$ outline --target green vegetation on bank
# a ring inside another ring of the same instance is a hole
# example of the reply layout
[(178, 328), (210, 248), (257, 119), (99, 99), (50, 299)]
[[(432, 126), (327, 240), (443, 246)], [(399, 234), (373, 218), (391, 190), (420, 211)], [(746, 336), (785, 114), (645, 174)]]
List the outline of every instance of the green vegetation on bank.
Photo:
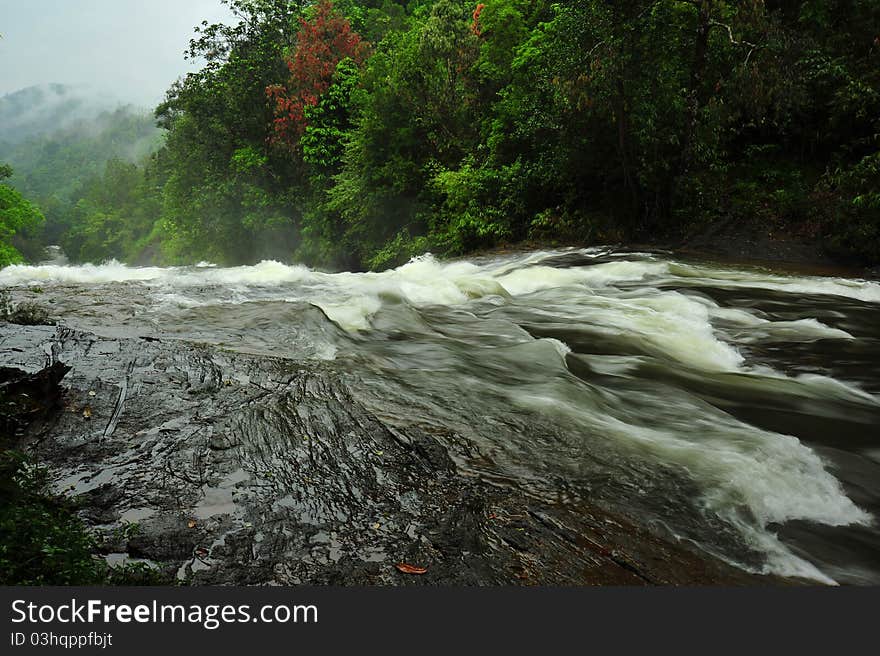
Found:
[(37, 466), (19, 452), (3, 448), (0, 452), (0, 533), (0, 585), (87, 585), (101, 583), (98, 561), (92, 557), (93, 540), (68, 501), (51, 494), (46, 470)]
[[(17, 230), (15, 237), (0, 234), (0, 242), (14, 245), (20, 256), (5, 258), (5, 264), (38, 258), (47, 244), (60, 244), (78, 261), (101, 261), (110, 257), (130, 259), (141, 247), (129, 242), (132, 227), (146, 211), (151, 215), (146, 219), (152, 226), (158, 215), (158, 189), (150, 189), (149, 196), (155, 203), (130, 200), (143, 185), (144, 174), (140, 165), (161, 146), (162, 134), (151, 115), (126, 106), (111, 110), (88, 106), (81, 93), (58, 84), (45, 88), (35, 87), (0, 98), (0, 160), (13, 164), (5, 184), (38, 209), (43, 218), (31, 222), (28, 228)], [(6, 207), (0, 206), (0, 225), (10, 225)]]
[[(98, 554), (99, 538), (92, 533), (77, 515), (75, 503), (51, 491), (48, 471), (20, 452), (0, 444), (0, 550), (0, 585), (162, 585), (170, 583), (166, 576), (145, 564), (138, 563), (110, 567)], [(8, 422), (8, 403), (0, 394), (0, 422)]]
[[(46, 234), (57, 238), (73, 260), (246, 263), (269, 257), (327, 267), (384, 268), (427, 250), (451, 254), (527, 239), (575, 242), (659, 239), (692, 233), (715, 222), (737, 222), (822, 242), (831, 253), (866, 263), (880, 262), (880, 5), (874, 0), (575, 0), (569, 1), (475, 0), (228, 0), (238, 22), (199, 26), (187, 54), (206, 63), (201, 70), (174, 84), (155, 114), (166, 138), (156, 154), (132, 164), (116, 157), (75, 191), (65, 212), (47, 211)], [(70, 165), (59, 159), (59, 176)]]
[(38, 208), (32, 203), (24, 198), (16, 189), (5, 183), (6, 179), (12, 176), (12, 169), (8, 165), (0, 164), (0, 267), (23, 262), (22, 245), (35, 242), (44, 222), (44, 217)]

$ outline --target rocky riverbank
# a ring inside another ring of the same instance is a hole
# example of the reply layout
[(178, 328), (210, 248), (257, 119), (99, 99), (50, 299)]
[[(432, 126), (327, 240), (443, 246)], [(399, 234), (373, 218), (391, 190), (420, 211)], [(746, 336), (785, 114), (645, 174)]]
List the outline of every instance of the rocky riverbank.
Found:
[[(460, 473), (447, 448), (457, 436), (391, 426), (366, 409), (350, 379), (333, 366), (246, 355), (183, 342), (136, 338), (109, 339), (66, 328), (0, 324), (0, 365), (28, 373), (71, 367), (60, 384), (61, 406), (36, 420), (19, 439), (22, 447), (51, 469), (56, 490), (74, 498), (87, 525), (101, 536), (101, 553), (110, 563), (145, 562), (168, 578), (189, 584), (381, 584), (548, 585), (757, 584), (780, 581), (751, 575), (682, 544), (672, 543), (600, 507), (562, 508)], [(57, 375), (45, 391), (46, 402), (57, 396)]]

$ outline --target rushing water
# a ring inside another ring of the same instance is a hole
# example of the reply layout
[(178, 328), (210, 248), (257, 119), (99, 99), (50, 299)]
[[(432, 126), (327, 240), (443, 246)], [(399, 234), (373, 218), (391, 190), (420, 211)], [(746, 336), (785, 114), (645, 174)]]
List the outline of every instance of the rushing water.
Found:
[(142, 335), (205, 342), (236, 350), (301, 360), (322, 360), (342, 370), (374, 412), (388, 422), (443, 430), (463, 470), (499, 485), (511, 485), (550, 502), (576, 507), (584, 500), (608, 506), (665, 535), (688, 541), (743, 568), (842, 583), (880, 583), (880, 379), (880, 284), (863, 280), (783, 274), (767, 270), (678, 261), (660, 255), (606, 252), (598, 249), (520, 254), (441, 263), (428, 256), (383, 274), (326, 273), (270, 262), (248, 267), (130, 268), (122, 265), (10, 267), (0, 271), (0, 286), (10, 288), (15, 298), (43, 302), (67, 324), (110, 336)]

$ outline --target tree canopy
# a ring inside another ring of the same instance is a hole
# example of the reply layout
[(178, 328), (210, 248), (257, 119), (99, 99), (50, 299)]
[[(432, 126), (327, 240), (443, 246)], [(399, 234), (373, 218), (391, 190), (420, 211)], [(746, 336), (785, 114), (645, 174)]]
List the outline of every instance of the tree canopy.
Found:
[(155, 114), (167, 137), (156, 155), (134, 166), (114, 161), (78, 197), (72, 219), (61, 229), (75, 259), (127, 258), (182, 263), (205, 259), (232, 264), (272, 257), (328, 267), (383, 268), (427, 250), (455, 254), (515, 241), (585, 242), (658, 239), (695, 232), (714, 222), (752, 224), (822, 241), (830, 251), (864, 262), (880, 262), (880, 5), (872, 0), (574, 0), (564, 3), (517, 0), (319, 0), (226, 0), (237, 19), (229, 24), (199, 25), (186, 55), (206, 61), (202, 69), (175, 83)]
[(44, 221), (44, 217), (38, 208), (10, 186), (1, 182), (12, 176), (13, 170), (9, 165), (0, 164), (0, 266), (21, 263), (24, 259), (16, 242), (33, 234), (41, 228)]

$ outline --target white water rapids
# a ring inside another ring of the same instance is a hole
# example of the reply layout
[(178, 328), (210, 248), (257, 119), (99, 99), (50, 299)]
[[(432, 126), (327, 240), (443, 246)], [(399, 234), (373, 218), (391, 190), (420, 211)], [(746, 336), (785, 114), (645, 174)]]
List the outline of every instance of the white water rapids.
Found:
[[(273, 262), (241, 267), (132, 268), (121, 264), (10, 266), (0, 271), (0, 286), (11, 290), (15, 299), (46, 303), (63, 323), (110, 335), (133, 334), (198, 341), (272, 356), (329, 361), (356, 374), (375, 412), (396, 421), (441, 425), (470, 441), (480, 456), (468, 464), (472, 473), (510, 481), (546, 498), (588, 497), (628, 509), (647, 524), (746, 568), (833, 582), (880, 582), (875, 516), (880, 500), (880, 445), (874, 436), (880, 419), (879, 361), (880, 283), (858, 279), (791, 275), (764, 270), (679, 261), (660, 255), (606, 252), (598, 249), (532, 253), (445, 262), (427, 256), (385, 273), (325, 273)], [(307, 309), (316, 305), (331, 322)]]

